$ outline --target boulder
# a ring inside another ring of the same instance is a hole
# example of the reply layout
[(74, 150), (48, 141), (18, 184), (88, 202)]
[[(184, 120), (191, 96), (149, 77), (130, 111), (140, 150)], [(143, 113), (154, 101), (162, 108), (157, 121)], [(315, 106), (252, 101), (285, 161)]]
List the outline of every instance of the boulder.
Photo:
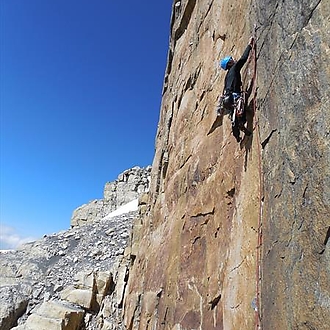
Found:
[(75, 281), (73, 285), (66, 288), (61, 292), (61, 299), (65, 300), (69, 302), (80, 306), (87, 310), (91, 310), (96, 313), (99, 309), (105, 296), (110, 293), (110, 289), (113, 284), (112, 274), (108, 271), (109, 272), (104, 271), (100, 272), (87, 271), (77, 273), (74, 279)]
[(0, 309), (0, 328), (3, 330), (7, 330), (11, 329), (14, 324), (16, 324), (18, 318), (22, 316), (27, 308), (29, 301), (30, 296), (32, 292), (32, 286), (25, 284), (21, 284), (16, 281), (9, 283), (5, 279), (1, 280), (0, 293), (1, 300)]
[(49, 301), (42, 304), (38, 310), (29, 316), (25, 324), (11, 329), (20, 330), (79, 330), (85, 313), (83, 309), (76, 307), (64, 304), (59, 301)]

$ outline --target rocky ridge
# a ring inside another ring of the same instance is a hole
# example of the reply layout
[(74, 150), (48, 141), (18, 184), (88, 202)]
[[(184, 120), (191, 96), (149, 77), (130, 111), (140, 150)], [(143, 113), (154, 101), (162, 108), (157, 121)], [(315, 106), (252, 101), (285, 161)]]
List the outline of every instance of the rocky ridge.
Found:
[[(118, 295), (116, 309), (120, 304), (120, 286), (123, 286), (123, 278), (119, 278), (126, 266), (124, 259), (132, 222), (137, 215), (137, 211), (107, 219), (89, 223), (82, 227), (78, 226), (57, 234), (46, 236), (41, 240), (21, 246), (18, 250), (0, 254), (1, 277), (0, 282), (0, 328), (4, 330), (12, 328), (16, 323), (20, 326), (16, 329), (41, 329), (41, 317), (44, 323), (49, 319), (53, 319), (52, 313), (54, 305), (64, 312), (66, 318), (75, 324), (62, 329), (81, 329), (82, 322), (85, 318), (85, 329), (95, 329), (93, 325), (93, 316), (99, 312), (104, 299), (110, 295)], [(72, 321), (71, 310), (77, 312), (79, 321)], [(117, 324), (113, 329), (119, 329), (118, 320), (111, 320), (111, 324)], [(97, 322), (108, 322), (113, 313), (105, 320), (100, 320)], [(110, 328), (100, 326), (99, 329), (106, 329)], [(115, 311), (115, 316), (119, 311)]]
[[(73, 226), (69, 229), (52, 235), (46, 235), (40, 240), (23, 245), (16, 250), (0, 253), (0, 330), (18, 329), (22, 330), (61, 329), (79, 330), (98, 329), (109, 330), (122, 328), (121, 313), (124, 290), (126, 286), (128, 269), (130, 262), (130, 253), (129, 244), (132, 222), (139, 214), (138, 208), (131, 203), (140, 196), (141, 200), (139, 208), (143, 210), (143, 192), (148, 190), (148, 174), (151, 168), (141, 169), (137, 167), (126, 171), (113, 183), (107, 183), (105, 190), (111, 192), (112, 198), (108, 198), (107, 210), (114, 210), (116, 206), (121, 205), (115, 212), (111, 212), (102, 218), (98, 216)], [(92, 204), (86, 204), (85, 210), (90, 208)], [(128, 195), (124, 197), (126, 188)], [(112, 205), (109, 200), (116, 201)]]
[(121, 173), (115, 181), (106, 183), (104, 187), (104, 198), (94, 200), (77, 208), (73, 213), (71, 220), (71, 226), (83, 225), (83, 224), (100, 220), (111, 212), (139, 197), (143, 193), (147, 192), (149, 188), (150, 178), (151, 166), (143, 168), (136, 166)]

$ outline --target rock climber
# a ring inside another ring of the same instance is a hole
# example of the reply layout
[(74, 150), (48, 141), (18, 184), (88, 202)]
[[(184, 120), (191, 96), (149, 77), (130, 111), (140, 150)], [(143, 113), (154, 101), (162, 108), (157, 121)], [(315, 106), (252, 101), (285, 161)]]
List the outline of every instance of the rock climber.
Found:
[[(217, 115), (219, 116), (223, 114), (224, 109), (228, 110), (233, 111), (234, 102), (240, 98), (242, 91), (241, 89), (242, 85), (241, 74), (240, 72), (243, 66), (246, 62), (249, 56), (251, 50), (254, 44), (254, 39), (255, 38), (251, 37), (247, 46), (243, 54), (240, 59), (236, 61), (233, 57), (229, 56), (225, 57), (220, 61), (220, 65), (222, 69), (227, 71), (225, 78), (224, 85), (224, 89), (223, 96), (221, 96), (219, 104), (217, 108)], [(244, 105), (242, 108), (242, 112), (237, 114), (239, 124), (239, 128), (249, 135), (252, 134), (244, 126), (245, 122), (246, 122), (244, 110)]]

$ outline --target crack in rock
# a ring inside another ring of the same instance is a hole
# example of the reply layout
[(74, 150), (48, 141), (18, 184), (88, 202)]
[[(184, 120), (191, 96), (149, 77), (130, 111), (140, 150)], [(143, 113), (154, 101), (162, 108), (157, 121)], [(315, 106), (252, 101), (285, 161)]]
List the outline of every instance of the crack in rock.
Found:
[(204, 213), (202, 213), (202, 212), (195, 215), (192, 215), (191, 218), (204, 217), (209, 215), (213, 215), (215, 210), (215, 209), (214, 207), (211, 211)]
[(209, 303), (211, 306), (211, 310), (213, 310), (218, 304), (221, 299), (221, 294), (218, 295), (209, 302)]
[(273, 129), (266, 139), (261, 143), (262, 148), (263, 150), (268, 143), (269, 143), (270, 139), (272, 136), (277, 130), (278, 129)]

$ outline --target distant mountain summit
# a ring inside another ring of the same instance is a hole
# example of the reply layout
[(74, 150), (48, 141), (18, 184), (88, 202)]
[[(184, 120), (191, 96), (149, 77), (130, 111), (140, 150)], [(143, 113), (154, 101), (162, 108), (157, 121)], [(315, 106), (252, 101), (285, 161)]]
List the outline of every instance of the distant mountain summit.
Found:
[(99, 200), (95, 199), (88, 203), (81, 206), (74, 210), (71, 220), (71, 226), (73, 227), (83, 225), (89, 222), (97, 221), (108, 215), (111, 212), (115, 211), (120, 207), (138, 198), (143, 193), (148, 191), (149, 189), (151, 166), (143, 168), (136, 166), (121, 173), (115, 181), (106, 183), (104, 189), (104, 198)]

